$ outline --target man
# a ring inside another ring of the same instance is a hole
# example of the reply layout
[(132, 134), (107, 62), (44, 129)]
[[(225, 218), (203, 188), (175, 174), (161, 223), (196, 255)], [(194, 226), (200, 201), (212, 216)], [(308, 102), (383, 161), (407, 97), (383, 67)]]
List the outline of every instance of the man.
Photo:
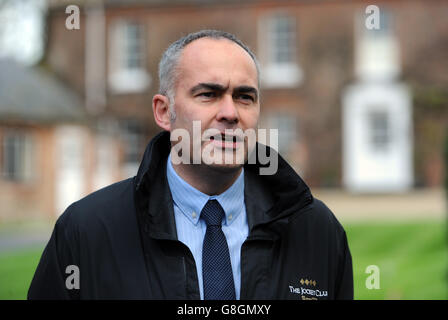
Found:
[(271, 161), (277, 161), (273, 174), (260, 174), (267, 163), (260, 160), (262, 145), (251, 143), (248, 135), (242, 134), (256, 128), (260, 112), (258, 63), (252, 52), (232, 35), (221, 31), (203, 30), (176, 41), (165, 52), (159, 66), (160, 92), (153, 97), (154, 120), (164, 131), (151, 140), (145, 152), (137, 176), (102, 189), (71, 205), (59, 219), (39, 264), (28, 293), (28, 299), (87, 299), (353, 299), (353, 283), (351, 258), (344, 230), (328, 208), (312, 196), (308, 187), (294, 171), (274, 150), (268, 149)]

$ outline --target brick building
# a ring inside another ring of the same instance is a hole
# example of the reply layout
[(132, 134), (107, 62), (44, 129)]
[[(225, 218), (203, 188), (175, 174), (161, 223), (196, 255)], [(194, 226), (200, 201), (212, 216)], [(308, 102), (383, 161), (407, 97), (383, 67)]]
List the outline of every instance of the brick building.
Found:
[[(56, 77), (83, 98), (85, 110), (92, 122), (90, 128), (99, 141), (109, 141), (94, 146), (96, 164), (92, 171), (102, 172), (96, 185), (135, 174), (143, 150), (150, 138), (159, 130), (154, 123), (151, 106), (152, 96), (158, 91), (157, 66), (162, 53), (171, 42), (183, 35), (203, 28), (224, 30), (235, 34), (257, 54), (262, 66), (262, 115), (259, 127), (279, 128), (279, 150), (312, 187), (345, 187), (355, 192), (404, 191), (416, 186), (440, 187), (443, 179), (442, 145), (448, 120), (448, 51), (448, 5), (445, 1), (401, 0), (376, 1), (375, 5), (380, 9), (380, 30), (368, 30), (364, 22), (370, 14), (365, 12), (370, 1), (250, 0), (246, 1), (150, 0), (56, 1), (50, 1), (47, 22), (48, 35), (45, 58), (42, 63), (54, 73)], [(66, 27), (66, 20), (74, 11), (65, 12), (70, 4), (80, 7), (80, 28), (71, 30)], [(119, 162), (103, 166), (103, 160), (114, 158)]]
[[(83, 104), (81, 99), (69, 89), (53, 78), (51, 74), (39, 68), (27, 68), (10, 59), (0, 61), (0, 204), (0, 220), (47, 217), (65, 208), (67, 202), (74, 201), (84, 192), (79, 182), (85, 181), (91, 170), (86, 160), (89, 156), (88, 150), (83, 150), (84, 143), (92, 139), (86, 123), (86, 115), (82, 108)], [(76, 138), (81, 136), (82, 140)], [(75, 168), (76, 175), (73, 174)]]
[[(255, 51), (262, 64), (262, 125), (280, 128), (280, 150), (305, 177), (310, 184), (322, 186), (339, 186), (343, 184), (343, 92), (349, 85), (370, 79), (374, 82), (394, 82), (406, 86), (411, 99), (425, 99), (426, 91), (435, 91), (445, 99), (447, 93), (442, 89), (447, 82), (443, 70), (447, 63), (443, 56), (447, 52), (448, 26), (444, 15), (448, 7), (444, 1), (380, 1), (375, 4), (380, 8), (382, 25), (376, 35), (369, 35), (364, 25), (366, 1), (247, 1), (243, 3), (231, 0), (221, 1), (130, 1), (106, 0), (81, 3), (80, 30), (68, 30), (64, 27), (67, 16), (64, 3), (53, 3), (49, 16), (49, 36), (47, 62), (61, 79), (67, 82), (86, 99), (86, 106), (96, 115), (110, 117), (123, 129), (123, 137), (134, 141), (125, 152), (128, 163), (136, 162), (149, 137), (157, 131), (152, 120), (151, 97), (157, 90), (157, 64), (164, 49), (181, 35), (204, 28), (222, 29), (236, 34)], [(446, 100), (441, 100), (439, 123), (432, 123), (438, 137), (433, 137), (433, 150), (426, 155), (419, 154), (419, 145), (412, 149), (410, 156), (416, 168), (410, 167), (412, 184), (436, 186), (441, 184), (442, 171), (439, 145), (442, 125), (446, 123)], [(426, 132), (421, 133), (420, 111), (412, 112), (412, 108), (429, 108), (425, 102), (412, 100), (409, 104), (409, 115), (420, 115), (409, 126), (410, 144), (424, 140)], [(382, 122), (381, 114), (376, 120), (379, 139), (388, 139), (388, 125)], [(414, 106), (415, 102), (426, 104), (422, 107)], [(370, 40), (381, 37), (382, 41)]]

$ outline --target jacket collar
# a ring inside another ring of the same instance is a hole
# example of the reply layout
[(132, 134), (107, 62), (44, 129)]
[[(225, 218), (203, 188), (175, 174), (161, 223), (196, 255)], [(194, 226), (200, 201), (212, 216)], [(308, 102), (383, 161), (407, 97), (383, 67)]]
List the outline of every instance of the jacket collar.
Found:
[(261, 144), (257, 143), (256, 147), (257, 157), (254, 164), (245, 163), (246, 182), (245, 196), (247, 212), (252, 213), (248, 217), (250, 229), (250, 236), (255, 237), (266, 235), (262, 227), (266, 227), (273, 233), (278, 237), (282, 234), (287, 226), (289, 216), (312, 203), (313, 197), (309, 188), (303, 180), (275, 150), (267, 146), (264, 146), (269, 156), (273, 153), (278, 157), (278, 168), (275, 174), (271, 175), (260, 175), (260, 168), (264, 167), (258, 159), (258, 149)]
[[(278, 171), (272, 175), (259, 175), (260, 170), (263, 166), (257, 159), (254, 164), (245, 163), (245, 196), (250, 230), (258, 226), (265, 225), (275, 221), (281, 220), (311, 203), (313, 199), (309, 188), (301, 178), (279, 154), (278, 157)], [(136, 202), (140, 218), (146, 231), (150, 232), (153, 237), (176, 240), (176, 232), (172, 200), (166, 176), (166, 160), (170, 151), (170, 133), (165, 131), (158, 134), (151, 140), (146, 149), (135, 180)], [(268, 153), (277, 152), (273, 149), (266, 147)], [(257, 143), (257, 149), (261, 146)]]
[(166, 175), (166, 160), (170, 151), (170, 145), (169, 132), (161, 132), (152, 139), (145, 150), (137, 175), (134, 179), (135, 197), (135, 203), (140, 227), (144, 232), (149, 234), (152, 238), (168, 240), (177, 240), (177, 235), (174, 214), (173, 203)]
[(149, 143), (144, 153), (143, 158), (138, 170), (136, 178), (136, 189), (138, 190), (144, 182), (150, 182), (151, 178), (150, 172), (156, 173), (153, 170), (161, 166), (162, 162), (166, 160), (170, 151), (170, 137), (169, 132), (163, 131), (156, 135)]

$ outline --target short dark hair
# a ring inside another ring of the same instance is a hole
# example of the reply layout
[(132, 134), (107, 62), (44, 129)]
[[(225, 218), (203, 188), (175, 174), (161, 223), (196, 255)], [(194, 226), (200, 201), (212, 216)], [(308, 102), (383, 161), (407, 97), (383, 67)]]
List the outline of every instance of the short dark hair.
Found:
[(259, 83), (259, 64), (253, 52), (240, 40), (234, 35), (225, 31), (215, 30), (202, 30), (197, 32), (191, 33), (179, 39), (171, 44), (165, 51), (162, 56), (159, 66), (159, 93), (174, 99), (174, 94), (173, 90), (176, 78), (176, 73), (175, 71), (178, 61), (183, 49), (189, 44), (194, 41), (202, 38), (223, 39), (227, 39), (237, 44), (247, 52), (254, 62), (257, 70), (258, 81)]

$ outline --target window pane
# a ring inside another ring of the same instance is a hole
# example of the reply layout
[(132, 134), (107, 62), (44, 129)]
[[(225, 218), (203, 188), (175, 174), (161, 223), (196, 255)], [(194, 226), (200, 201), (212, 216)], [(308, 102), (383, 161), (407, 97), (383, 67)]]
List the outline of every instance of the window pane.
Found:
[(295, 116), (291, 114), (281, 113), (269, 116), (268, 121), (269, 125), (269, 129), (274, 129), (278, 130), (278, 152), (282, 155), (287, 155), (291, 150), (291, 146), (296, 142), (297, 138), (297, 121)]
[(130, 69), (136, 69), (140, 67), (140, 57), (136, 56), (128, 56), (127, 62), (127, 68)]
[(135, 120), (131, 119), (132, 120), (127, 120), (122, 123), (122, 127), (124, 148), (124, 161), (127, 163), (138, 163), (140, 162), (145, 145), (146, 141), (145, 136), (144, 126), (140, 123)]
[(14, 175), (16, 171), (15, 167), (16, 165), (16, 160), (15, 160), (17, 156), (15, 148), (14, 140), (10, 138), (12, 137), (8, 135), (5, 139), (4, 148), (3, 155), (4, 153), (4, 169), (5, 177), (9, 179), (14, 179)]
[(30, 169), (25, 167), (29, 160), (24, 157), (32, 157), (31, 153), (26, 151), (27, 147), (31, 152), (31, 141), (27, 141), (27, 136), (21, 133), (10, 133), (5, 135), (3, 143), (3, 161), (2, 170), (3, 176), (7, 179), (17, 181), (24, 180), (28, 177), (27, 172)]
[(388, 149), (390, 142), (390, 127), (389, 118), (387, 113), (382, 111), (374, 111), (369, 114), (370, 139), (370, 143), (373, 150), (380, 151), (384, 151)]
[(114, 48), (118, 64), (115, 68), (119, 71), (125, 71), (131, 69), (141, 69), (144, 65), (144, 47), (143, 30), (141, 25), (137, 23), (128, 21), (121, 21), (115, 30), (116, 36), (114, 39), (115, 45), (111, 47)]
[(137, 24), (133, 23), (128, 23), (126, 29), (127, 35), (126, 35), (128, 39), (139, 39), (139, 27)]
[(280, 34), (275, 38), (276, 42), (277, 49), (281, 50), (281, 49), (285, 50), (289, 50), (290, 45), (290, 41), (291, 41), (290, 37), (289, 37), (285, 35), (280, 35)]
[(294, 30), (294, 21), (292, 18), (283, 16), (277, 16), (272, 18), (270, 25), (269, 38), (270, 50), (271, 54), (270, 56), (271, 62), (276, 63), (294, 63), (294, 57), (295, 35)]
[(286, 63), (290, 62), (290, 53), (287, 51), (283, 51), (279, 50), (278, 52), (277, 50), (276, 61), (277, 62), (282, 63)]
[(276, 32), (280, 34), (289, 32), (291, 28), (291, 23), (290, 19), (284, 17), (280, 17), (276, 19)]
[(136, 69), (142, 66), (141, 38), (141, 34), (139, 25), (132, 23), (127, 23), (126, 40), (126, 67), (129, 69)]

